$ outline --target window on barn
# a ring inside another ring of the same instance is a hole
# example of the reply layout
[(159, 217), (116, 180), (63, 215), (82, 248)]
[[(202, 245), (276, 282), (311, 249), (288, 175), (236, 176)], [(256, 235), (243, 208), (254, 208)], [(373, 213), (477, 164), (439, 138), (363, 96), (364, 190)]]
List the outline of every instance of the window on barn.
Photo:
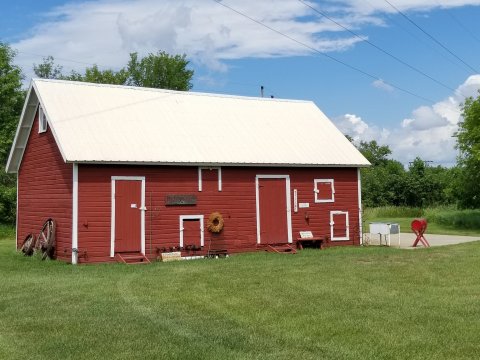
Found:
[(198, 167), (198, 191), (222, 191), (222, 183), (221, 168), (219, 167), (212, 168), (204, 167)]
[(43, 133), (47, 131), (47, 120), (46, 115), (41, 106), (39, 106), (39, 112), (38, 110), (39, 118), (39, 133)]
[(316, 203), (334, 202), (334, 196), (335, 192), (334, 185), (334, 179), (315, 179), (314, 182), (315, 204)]

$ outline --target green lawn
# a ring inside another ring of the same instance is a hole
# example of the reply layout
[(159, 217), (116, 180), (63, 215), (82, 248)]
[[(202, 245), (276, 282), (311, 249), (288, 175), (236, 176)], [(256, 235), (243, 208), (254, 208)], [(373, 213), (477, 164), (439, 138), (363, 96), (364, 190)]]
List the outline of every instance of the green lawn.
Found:
[(59, 262), (27, 258), (15, 252), (13, 241), (5, 238), (0, 241), (0, 359), (385, 359), (476, 359), (480, 353), (480, 242), (412, 251), (381, 247), (352, 247), (321, 250), (306, 250), (296, 255), (260, 253), (245, 254), (220, 260), (201, 260), (134, 266), (117, 264), (73, 266)]

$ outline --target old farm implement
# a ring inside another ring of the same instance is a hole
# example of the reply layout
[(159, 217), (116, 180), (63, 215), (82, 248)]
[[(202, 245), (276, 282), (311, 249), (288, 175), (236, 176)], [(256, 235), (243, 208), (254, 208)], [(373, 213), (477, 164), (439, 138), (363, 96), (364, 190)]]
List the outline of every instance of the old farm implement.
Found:
[(416, 238), (412, 246), (412, 247), (416, 247), (417, 246), (419, 242), (425, 247), (430, 247), (430, 245), (426, 238), (425, 239), (424, 234), (427, 228), (427, 223), (426, 219), (414, 219), (411, 224), (411, 228), (414, 233), (415, 233), (416, 237)]
[(47, 258), (54, 259), (55, 257), (55, 221), (50, 218), (44, 224), (42, 228), (36, 238), (34, 236), (32, 233), (28, 234), (25, 238), (22, 245), (21, 250), (25, 256), (32, 256), (36, 252), (41, 252), (42, 261)]

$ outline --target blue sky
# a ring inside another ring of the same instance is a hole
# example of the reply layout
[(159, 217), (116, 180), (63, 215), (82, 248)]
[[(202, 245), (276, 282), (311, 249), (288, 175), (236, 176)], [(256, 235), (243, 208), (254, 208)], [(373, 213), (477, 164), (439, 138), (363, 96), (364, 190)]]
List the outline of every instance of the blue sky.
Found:
[[(458, 108), (464, 97), (476, 94), (480, 84), (480, 21), (480, 0), (378, 0), (304, 1), (309, 5), (433, 79), (433, 81), (394, 60), (319, 14), (298, 0), (269, 1), (265, 0), (221, 1), (226, 5), (280, 32), (283, 36), (211, 0), (140, 0), (134, 1), (116, 0), (65, 1), (61, 0), (18, 1), (2, 4), (0, 39), (18, 50), (16, 61), (23, 69), (27, 79), (32, 76), (32, 64), (42, 62), (42, 56), (53, 55), (66, 73), (73, 69), (80, 71), (88, 64), (97, 64), (102, 68), (118, 69), (127, 63), (129, 52), (137, 51), (141, 54), (163, 50), (172, 53), (186, 53), (195, 72), (193, 91), (224, 93), (257, 97), (263, 84), (266, 96), (312, 100), (346, 133), (358, 140), (374, 140), (389, 145), (393, 151), (393, 157), (407, 163), (418, 155), (437, 164), (453, 164), (456, 155), (454, 133), (460, 118)], [(468, 67), (429, 38), (390, 5), (388, 1), (466, 63)], [(373, 76), (369, 77), (331, 60), (312, 49), (317, 50)], [(402, 92), (399, 87), (417, 96)]]

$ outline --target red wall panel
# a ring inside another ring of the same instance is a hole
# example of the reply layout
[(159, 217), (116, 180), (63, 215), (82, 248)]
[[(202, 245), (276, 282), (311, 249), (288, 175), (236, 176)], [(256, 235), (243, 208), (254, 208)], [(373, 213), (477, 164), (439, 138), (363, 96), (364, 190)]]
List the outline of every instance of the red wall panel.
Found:
[(50, 129), (44, 133), (38, 134), (38, 114), (37, 114), (31, 130), (18, 175), (17, 247), (20, 247), (23, 240), (28, 233), (33, 233), (36, 237), (46, 219), (53, 218), (56, 222), (56, 239), (57, 245), (56, 250), (58, 259), (71, 260), (72, 197), (72, 165), (64, 162)]
[[(87, 257), (79, 261), (110, 261), (111, 215), (111, 176), (145, 176), (146, 183), (145, 247), (146, 255), (153, 258), (163, 249), (179, 246), (179, 215), (203, 215), (205, 224), (205, 245), (202, 254), (209, 249), (226, 249), (230, 252), (235, 252), (255, 250), (257, 245), (256, 230), (256, 198), (255, 175), (289, 175), (291, 199), (293, 240), (299, 237), (299, 231), (311, 230), (315, 236), (330, 236), (330, 211), (349, 211), (350, 241), (329, 242), (329, 245), (350, 245), (359, 243), (357, 168), (254, 168), (222, 167), (222, 192), (209, 187), (202, 192), (198, 192), (198, 167), (150, 166), (121, 166), (79, 165), (79, 255), (86, 253)], [(334, 179), (335, 199), (334, 203), (315, 203), (314, 179)], [(197, 205), (173, 206), (165, 206), (165, 196), (173, 194), (194, 194), (197, 198)], [(225, 223), (224, 230), (219, 234), (211, 234), (207, 229), (208, 216), (214, 211), (218, 211), (223, 215)], [(296, 214), (293, 210), (293, 189), (298, 190), (298, 202), (309, 203), (309, 208), (299, 208)]]

